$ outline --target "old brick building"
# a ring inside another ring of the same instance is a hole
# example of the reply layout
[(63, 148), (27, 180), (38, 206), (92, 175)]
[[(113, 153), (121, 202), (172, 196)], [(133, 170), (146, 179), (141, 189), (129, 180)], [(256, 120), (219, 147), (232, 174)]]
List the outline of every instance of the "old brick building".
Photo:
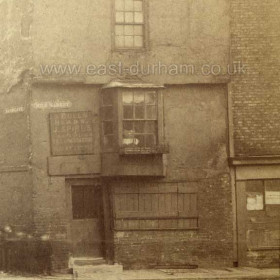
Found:
[[(244, 256), (236, 243), (245, 244), (240, 230), (235, 221), (237, 209), (245, 210), (235, 195), (244, 185), (243, 178), (239, 176), (237, 164), (240, 156), (261, 155), (262, 150), (257, 154), (243, 154), (254, 150), (245, 148), (251, 135), (241, 138), (247, 130), (237, 119), (240, 113), (245, 120), (247, 109), (237, 100), (250, 96), (241, 88), (243, 76), (234, 76), (229, 86), (230, 77), (226, 74), (230, 56), (230, 2), (225, 0), (199, 1), (144, 0), (88, 1), (81, 2), (69, 0), (11, 1), (7, 0), (0, 3), (1, 21), (1, 66), (0, 70), (1, 110), (0, 161), (1, 225), (10, 224), (17, 230), (38, 234), (48, 233), (51, 237), (54, 253), (54, 269), (66, 267), (69, 252), (80, 257), (101, 257), (110, 262), (122, 263), (127, 268), (151, 267), (161, 265), (230, 266)], [(238, 51), (244, 29), (238, 29), (238, 8), (243, 11), (241, 2), (232, 1), (232, 60), (242, 60)], [(228, 133), (233, 136), (229, 145)], [(230, 156), (232, 165), (230, 169), (228, 162)], [(218, 74), (219, 66), (223, 71)]]
[(238, 259), (240, 265), (261, 266), (279, 266), (280, 234), (280, 182), (279, 163), (280, 136), (279, 132), (280, 120), (280, 100), (279, 96), (280, 84), (279, 68), (280, 46), (279, 16), (280, 6), (279, 1), (250, 1), (232, 0), (231, 5), (231, 56), (232, 62), (241, 60), (246, 70), (242, 75), (233, 75), (229, 88), (231, 116), (232, 139), (231, 148), (231, 163), (233, 167), (233, 176), (236, 180), (237, 213), (236, 238), (238, 242)]

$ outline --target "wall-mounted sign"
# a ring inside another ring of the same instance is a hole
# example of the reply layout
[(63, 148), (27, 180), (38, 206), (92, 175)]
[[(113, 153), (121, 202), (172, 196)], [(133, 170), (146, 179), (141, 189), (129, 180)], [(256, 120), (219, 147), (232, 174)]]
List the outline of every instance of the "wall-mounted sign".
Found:
[(266, 191), (265, 194), (265, 200), (266, 204), (273, 205), (280, 205), (280, 191)]
[(249, 192), (251, 193), (247, 193), (247, 210), (251, 211), (252, 210), (262, 210), (264, 209), (263, 194), (261, 193), (257, 193)]
[(50, 113), (50, 123), (51, 141), (51, 145), (52, 155), (66, 155), (93, 154), (93, 137), (92, 120), (92, 116), (91, 112), (66, 112), (64, 113)]

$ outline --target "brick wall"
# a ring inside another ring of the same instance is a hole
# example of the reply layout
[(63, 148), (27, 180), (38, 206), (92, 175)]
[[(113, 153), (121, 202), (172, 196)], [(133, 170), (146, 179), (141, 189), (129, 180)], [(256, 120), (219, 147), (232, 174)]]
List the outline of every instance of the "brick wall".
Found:
[(280, 123), (279, 119), (280, 109), (280, 100), (279, 93), (280, 79), (279, 75), (280, 39), (279, 21), (280, 3), (278, 0), (271, 0), (267, 1), (259, 0), (231, 0), (231, 48), (232, 62), (239, 61), (246, 66), (246, 74), (241, 74), (233, 75), (231, 85), (231, 93), (233, 100), (234, 143), (236, 156), (244, 156), (271, 155), (280, 154)]
[(178, 230), (174, 231), (170, 230), (138, 231), (116, 231), (114, 236), (115, 256), (115, 261), (122, 264), (128, 268), (138, 268), (149, 267), (157, 265), (197, 265), (200, 267), (209, 267), (232, 266), (233, 261), (232, 230), (231, 191), (228, 174), (224, 174), (211, 179), (198, 181), (198, 204), (199, 226), (198, 230)]

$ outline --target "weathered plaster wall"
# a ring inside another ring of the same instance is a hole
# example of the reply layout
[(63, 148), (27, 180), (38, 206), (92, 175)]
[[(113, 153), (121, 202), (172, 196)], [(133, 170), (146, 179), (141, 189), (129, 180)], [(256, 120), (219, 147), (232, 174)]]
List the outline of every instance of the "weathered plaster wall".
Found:
[(0, 94), (8, 91), (17, 83), (22, 79), (22, 75), (32, 67), (32, 51), (30, 31), (32, 22), (33, 2), (32, 0), (24, 0), (20, 1), (16, 0), (1, 0), (0, 3), (0, 72)]
[[(229, 52), (229, 21), (228, 0), (214, 0), (210, 1), (200, 0), (196, 1), (188, 0), (158, 0), (148, 1), (148, 47), (146, 51), (142, 52), (125, 51), (121, 52), (112, 50), (112, 5), (112, 1), (93, 0), (95, 1), (84, 0), (82, 4), (75, 1), (63, 0), (59, 1), (49, 0), (41, 0), (34, 3), (34, 26), (32, 34), (34, 41), (33, 45), (36, 75), (40, 75), (40, 65), (76, 64), (81, 66), (81, 72), (85, 73), (86, 66), (90, 64), (117, 64), (121, 62), (127, 66), (132, 65), (138, 62), (143, 65), (163, 63), (167, 65), (174, 64), (194, 64), (198, 73), (193, 75), (152, 75), (146, 78), (155, 82), (166, 83), (211, 82), (225, 77), (212, 77), (200, 75), (200, 65), (204, 63), (211, 64), (220, 64), (224, 71), (227, 67)], [(86, 75), (82, 77), (89, 83), (105, 83), (113, 77), (106, 75)], [(54, 78), (62, 78), (58, 75), (53, 74)]]
[[(67, 204), (69, 202), (66, 193), (65, 176), (50, 177), (48, 174), (48, 167), (47, 160), (51, 155), (49, 116), (49, 112), (62, 112), (91, 111), (93, 116), (94, 138), (94, 153), (100, 154), (99, 139), (99, 121), (98, 117), (99, 111), (99, 95), (97, 87), (87, 86), (69, 86), (47, 85), (35, 85), (32, 90), (31, 107), (31, 126), (32, 150), (33, 189), (34, 221), (36, 230), (40, 233), (49, 233), (54, 244), (55, 264), (54, 269), (65, 268), (67, 265), (67, 243), (70, 238)], [(50, 104), (56, 101), (64, 101), (68, 104), (66, 108), (53, 108)]]
[(0, 191), (1, 195), (0, 212), (0, 227), (9, 224), (17, 230), (32, 231), (32, 187), (31, 174), (29, 170), (30, 147), (29, 136), (28, 111), (28, 90), (27, 73), (31, 67), (31, 40), (29, 31), (31, 23), (32, 1), (26, 0), (21, 1), (3, 0), (0, 3), (0, 124), (1, 128), (0, 137)]
[(208, 178), (224, 172), (228, 172), (227, 161), (227, 98), (227, 87), (220, 85), (191, 85), (187, 86), (171, 86), (167, 88), (165, 92), (164, 107), (165, 123), (166, 139), (170, 146), (170, 153), (168, 156), (168, 164), (167, 179), (181, 180), (203, 178)]

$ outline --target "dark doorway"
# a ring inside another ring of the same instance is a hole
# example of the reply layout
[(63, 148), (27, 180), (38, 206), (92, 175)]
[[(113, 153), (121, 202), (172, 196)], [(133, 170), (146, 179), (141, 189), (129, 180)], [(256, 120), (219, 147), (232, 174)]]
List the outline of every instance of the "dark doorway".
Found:
[(102, 191), (100, 186), (95, 186), (88, 185), (84, 186), (71, 186), (72, 208), (72, 224), (71, 226), (72, 230), (73, 253), (74, 257), (104, 257), (103, 239), (104, 233), (104, 226), (102, 198)]

